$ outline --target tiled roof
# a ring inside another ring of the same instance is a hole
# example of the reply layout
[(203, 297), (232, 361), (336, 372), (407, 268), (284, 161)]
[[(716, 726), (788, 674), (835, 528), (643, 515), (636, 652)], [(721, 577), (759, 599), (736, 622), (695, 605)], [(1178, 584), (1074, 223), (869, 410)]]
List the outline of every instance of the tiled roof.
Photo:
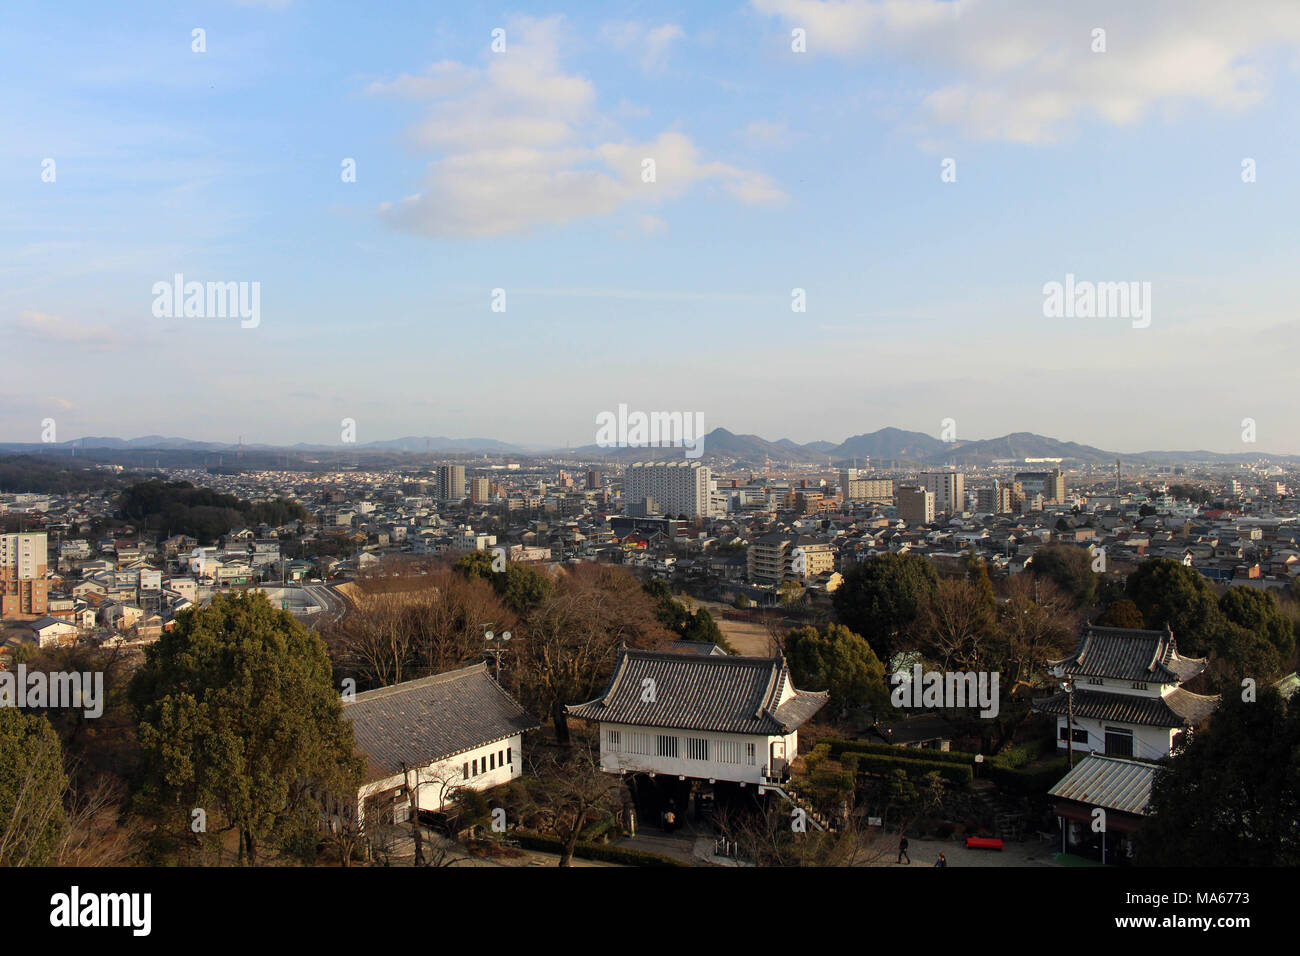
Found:
[(1075, 652), (1071, 657), (1050, 663), (1066, 675), (1087, 677), (1092, 676), (1121, 680), (1160, 683), (1179, 683), (1190, 679), (1203, 671), (1207, 665), (1205, 659), (1187, 658), (1178, 654), (1173, 634), (1170, 630), (1159, 631), (1101, 627), (1089, 624), (1081, 637)]
[(781, 694), (790, 683), (789, 669), (784, 659), (675, 654), (667, 652), (628, 650), (621, 656), (605, 694), (601, 698), (567, 708), (570, 715), (583, 719), (665, 728), (762, 735), (784, 735), (798, 728), (825, 704), (829, 694), (794, 690), (794, 696), (778, 706)]
[(415, 768), (540, 726), (537, 722), (492, 679), (484, 662), (473, 666), (358, 694), (354, 700), (344, 704), (344, 715), (352, 721), (357, 749), (367, 757), (367, 779), (380, 779), (402, 771), (402, 763)]
[[(1213, 713), (1220, 701), (1220, 697), (1199, 695), (1178, 687), (1162, 697), (1154, 697), (1081, 690), (1075, 690), (1073, 708), (1075, 717), (1162, 727), (1180, 727), (1189, 722), (1194, 726)], [(1041, 713), (1063, 715), (1068, 713), (1068, 694), (1061, 692), (1051, 697), (1034, 702), (1034, 709)]]
[(1048, 791), (1049, 796), (1102, 808), (1139, 815), (1143, 815), (1150, 800), (1153, 779), (1158, 768), (1155, 764), (1094, 754), (1086, 757)]

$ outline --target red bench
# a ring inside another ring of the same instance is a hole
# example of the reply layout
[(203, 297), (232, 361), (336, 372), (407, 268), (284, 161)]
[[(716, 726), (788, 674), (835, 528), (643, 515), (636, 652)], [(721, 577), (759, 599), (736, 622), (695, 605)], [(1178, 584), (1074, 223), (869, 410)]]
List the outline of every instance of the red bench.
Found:
[(966, 837), (966, 848), (974, 848), (1003, 850), (1003, 842), (1001, 838)]

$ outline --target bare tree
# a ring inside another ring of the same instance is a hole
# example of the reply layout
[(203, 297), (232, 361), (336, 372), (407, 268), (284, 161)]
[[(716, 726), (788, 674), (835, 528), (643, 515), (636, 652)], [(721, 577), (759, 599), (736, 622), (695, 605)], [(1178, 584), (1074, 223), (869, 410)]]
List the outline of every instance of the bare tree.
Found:
[(578, 748), (561, 759), (553, 754), (544, 755), (535, 763), (532, 776), (524, 782), (525, 803), (516, 811), (525, 825), (556, 836), (561, 841), (559, 867), (571, 867), (579, 837), (587, 825), (612, 812), (622, 804), (623, 782), (621, 777), (603, 772), (591, 752), (584, 748)]

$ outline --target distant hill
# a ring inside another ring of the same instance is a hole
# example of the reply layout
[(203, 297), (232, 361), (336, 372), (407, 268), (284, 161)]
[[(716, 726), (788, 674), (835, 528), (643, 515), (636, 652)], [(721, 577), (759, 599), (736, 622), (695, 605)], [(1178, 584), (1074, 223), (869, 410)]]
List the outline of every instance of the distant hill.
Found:
[[(995, 438), (946, 442), (929, 434), (889, 427), (853, 436), (839, 443), (819, 440), (803, 444), (784, 438), (773, 442), (752, 434), (737, 434), (719, 426), (704, 436), (702, 461), (753, 465), (828, 464), (839, 468), (858, 462), (902, 462), (931, 467), (949, 464), (959, 466), (987, 465), (998, 459), (1061, 458), (1067, 463), (1107, 464), (1119, 458), (1127, 462), (1156, 464), (1221, 463), (1227, 464), (1264, 459), (1300, 463), (1300, 456), (1271, 455), (1266, 452), (1152, 451), (1120, 453), (1027, 432), (1018, 432)], [(604, 448), (594, 445), (554, 450), (509, 443), (490, 438), (459, 438), (414, 436), (344, 445), (299, 443), (292, 445), (241, 444), (196, 441), (184, 438), (153, 435), (134, 438), (88, 437), (57, 443), (0, 443), (0, 453), (89, 457), (135, 466), (159, 464), (164, 467), (216, 465), (210, 456), (223, 456), (223, 465), (249, 468), (324, 464), (347, 459), (382, 464), (409, 461), (408, 457), (469, 455), (534, 456), (626, 463), (632, 461), (682, 458), (682, 448)]]

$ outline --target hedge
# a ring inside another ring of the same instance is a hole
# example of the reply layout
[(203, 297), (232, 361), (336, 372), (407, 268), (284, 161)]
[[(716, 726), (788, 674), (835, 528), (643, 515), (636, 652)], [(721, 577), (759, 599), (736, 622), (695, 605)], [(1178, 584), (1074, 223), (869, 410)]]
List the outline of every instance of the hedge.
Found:
[(837, 739), (821, 742), (818, 746), (827, 746), (831, 756), (836, 758), (845, 753), (870, 754), (916, 760), (933, 761), (942, 761), (957, 764), (972, 764), (976, 754), (959, 751), (943, 751), (931, 749), (909, 748), (896, 745)]
[(1068, 757), (1063, 757), (1032, 767), (1021, 768), (1005, 766), (995, 762), (989, 764), (989, 777), (1000, 788), (1026, 795), (1045, 793), (1049, 789), (1068, 772)]
[[(574, 856), (578, 858), (591, 859), (644, 867), (685, 867), (689, 864), (664, 856), (634, 849), (579, 841), (575, 847)], [(562, 842), (558, 837), (515, 831), (511, 835), (524, 848), (555, 853), (561, 852)]]
[(923, 775), (934, 771), (948, 783), (967, 786), (973, 781), (972, 765), (960, 765), (950, 761), (933, 761), (910, 759), (894, 756), (879, 755), (871, 753), (862, 755), (859, 760), (859, 771), (887, 774), (896, 769), (902, 769), (910, 775)]

